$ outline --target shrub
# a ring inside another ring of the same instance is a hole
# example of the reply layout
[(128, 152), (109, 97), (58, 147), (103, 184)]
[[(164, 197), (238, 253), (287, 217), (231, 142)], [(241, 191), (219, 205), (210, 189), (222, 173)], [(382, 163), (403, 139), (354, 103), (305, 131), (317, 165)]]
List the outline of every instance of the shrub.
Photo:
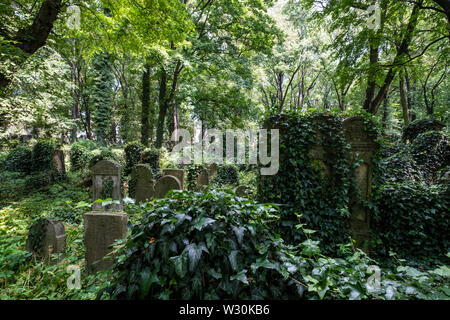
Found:
[(160, 155), (158, 150), (149, 148), (147, 148), (142, 151), (141, 156), (141, 163), (148, 164), (152, 168), (153, 174), (158, 174), (160, 170), (160, 165), (159, 163), (160, 159)]
[(31, 171), (32, 165), (32, 153), (28, 146), (24, 145), (19, 145), (10, 152), (6, 158), (5, 163), (5, 168), (7, 171), (27, 173)]
[(449, 185), (428, 186), (424, 184), (406, 182), (404, 183), (388, 183), (374, 190), (376, 208), (371, 227), (378, 242), (374, 252), (381, 256), (387, 256), (390, 249), (405, 258), (420, 259), (447, 253), (449, 249), (449, 239), (450, 221), (448, 211), (450, 204)]
[(57, 147), (56, 143), (51, 140), (39, 140), (34, 146), (32, 150), (32, 165), (33, 171), (45, 171), (54, 169), (53, 160), (53, 155)]
[(429, 131), (439, 131), (443, 129), (445, 125), (439, 121), (434, 119), (424, 119), (418, 120), (413, 121), (404, 128), (403, 135), (403, 142), (407, 142), (408, 140), (411, 142), (420, 134)]
[(239, 184), (239, 178), (238, 171), (236, 167), (232, 165), (223, 165), (218, 167), (217, 175), (214, 179), (213, 183), (214, 183), (219, 186), (221, 186), (229, 184)]
[(143, 216), (139, 224), (132, 227), (125, 254), (114, 268), (115, 272), (112, 284), (108, 291), (114, 298), (125, 299), (243, 299), (286, 298), (298, 295), (294, 281), (283, 280), (281, 269), (274, 261), (284, 261), (288, 265), (289, 259), (286, 247), (270, 231), (267, 225), (274, 209), (269, 206), (259, 205), (249, 200), (245, 201), (239, 200), (230, 193), (213, 191), (205, 193), (172, 192), (167, 198), (156, 201)]
[(190, 165), (187, 169), (187, 176), (186, 181), (187, 189), (191, 191), (198, 191), (197, 188), (197, 180), (196, 180), (201, 171), (205, 168), (204, 167), (200, 165)]
[(88, 163), (89, 152), (97, 148), (96, 143), (90, 140), (85, 139), (81, 139), (80, 141), (73, 143), (71, 147), (70, 154), (71, 170), (74, 171), (80, 170), (82, 166)]

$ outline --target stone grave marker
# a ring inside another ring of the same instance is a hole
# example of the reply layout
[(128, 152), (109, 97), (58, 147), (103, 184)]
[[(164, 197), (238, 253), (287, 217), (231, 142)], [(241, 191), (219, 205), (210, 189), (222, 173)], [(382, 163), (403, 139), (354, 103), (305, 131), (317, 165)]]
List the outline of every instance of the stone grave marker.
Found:
[(352, 162), (356, 161), (357, 159), (361, 161), (360, 165), (356, 168), (354, 173), (356, 182), (358, 188), (350, 198), (349, 206), (351, 214), (351, 232), (352, 236), (356, 241), (356, 246), (368, 252), (367, 241), (370, 240), (369, 234), (370, 230), (370, 212), (359, 202), (357, 191), (363, 200), (369, 200), (371, 195), (371, 190), (373, 170), (373, 158), (379, 147), (375, 137), (370, 136), (366, 128), (363, 117), (359, 116), (354, 116), (343, 120), (343, 128), (346, 141), (350, 144), (351, 148), (349, 154), (349, 156)]
[(61, 150), (56, 150), (53, 154), (53, 163), (54, 167), (59, 173), (64, 174), (66, 173), (64, 152)]
[(139, 203), (147, 201), (155, 196), (155, 192), (153, 176), (151, 166), (144, 164), (138, 164), (133, 172), (133, 176), (136, 180), (135, 193), (135, 197), (136, 203)]
[(163, 176), (172, 176), (176, 177), (179, 181), (181, 185), (181, 190), (184, 190), (184, 174), (185, 170), (181, 169), (163, 169)]
[(169, 175), (164, 175), (156, 182), (155, 187), (155, 197), (158, 198), (164, 198), (167, 193), (171, 190), (182, 190), (181, 183), (177, 177)]
[(98, 271), (110, 268), (114, 262), (114, 257), (103, 258), (113, 250), (109, 247), (117, 240), (127, 238), (127, 217), (126, 213), (122, 212), (121, 192), (120, 188), (121, 184), (121, 166), (117, 162), (108, 160), (101, 160), (92, 168), (93, 174), (93, 200), (111, 198), (119, 203), (112, 205), (113, 212), (107, 212), (101, 203), (94, 204), (93, 211), (84, 214), (84, 232), (85, 254), (86, 267), (89, 273), (95, 273)]
[(86, 267), (89, 273), (93, 273), (110, 268), (114, 262), (114, 258), (113, 256), (102, 259), (113, 250), (110, 247), (116, 240), (126, 238), (127, 236), (127, 214), (123, 212), (100, 212), (95, 211), (84, 214), (84, 232), (85, 254)]
[[(113, 201), (120, 201), (112, 205), (113, 209), (118, 210), (122, 210), (121, 193), (121, 165), (115, 161), (107, 160), (101, 160), (94, 165), (92, 169), (93, 175), (93, 202), (99, 199), (103, 199), (112, 198)], [(101, 203), (94, 203), (93, 211), (103, 210)]]
[(201, 170), (196, 179), (196, 183), (198, 191), (199, 190), (203, 190), (208, 184), (209, 186), (209, 178), (207, 170), (203, 169), (204, 170)]
[(58, 258), (52, 258), (53, 254), (65, 253), (66, 243), (66, 237), (64, 225), (62, 222), (47, 218), (43, 218), (31, 227), (26, 243), (26, 248), (27, 250), (36, 254), (40, 257), (53, 264), (56, 263), (62, 259), (62, 257)]

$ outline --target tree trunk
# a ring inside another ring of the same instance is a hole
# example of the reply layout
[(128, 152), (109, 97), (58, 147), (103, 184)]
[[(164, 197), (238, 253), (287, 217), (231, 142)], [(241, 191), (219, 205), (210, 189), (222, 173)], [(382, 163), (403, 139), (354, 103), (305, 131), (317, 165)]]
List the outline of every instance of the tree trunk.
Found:
[(164, 123), (168, 108), (166, 95), (167, 83), (167, 76), (166, 71), (162, 68), (161, 75), (159, 93), (159, 110), (157, 126), (156, 138), (155, 147), (159, 149), (162, 145), (164, 129)]
[(389, 115), (388, 106), (388, 95), (386, 95), (383, 101), (383, 111), (382, 124), (382, 128), (384, 132), (387, 128), (387, 124)]
[(402, 107), (403, 116), (404, 124), (405, 126), (409, 124), (410, 117), (409, 116), (409, 111), (407, 99), (407, 90), (405, 80), (402, 74), (399, 77), (400, 101), (400, 103)]
[(151, 74), (150, 66), (147, 63), (144, 68), (145, 68), (143, 73), (142, 84), (142, 100), (141, 123), (141, 142), (143, 145), (148, 147), (149, 143), (149, 139), (150, 125), (149, 121), (150, 105), (150, 72)]

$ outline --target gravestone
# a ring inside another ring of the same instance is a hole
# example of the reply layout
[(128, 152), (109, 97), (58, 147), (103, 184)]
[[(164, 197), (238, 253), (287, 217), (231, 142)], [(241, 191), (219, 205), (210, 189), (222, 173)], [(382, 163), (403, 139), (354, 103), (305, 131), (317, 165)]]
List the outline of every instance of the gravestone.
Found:
[[(115, 161), (107, 160), (101, 160), (94, 165), (92, 169), (93, 175), (93, 202), (99, 199), (103, 199), (112, 198), (113, 201), (120, 202), (112, 204), (113, 209), (118, 210), (122, 210), (123, 206), (121, 200), (121, 165)], [(103, 210), (101, 203), (94, 203), (93, 209), (94, 211)]]
[(29, 235), (26, 242), (26, 248), (27, 250), (36, 254), (40, 257), (53, 264), (58, 262), (63, 258), (52, 258), (52, 254), (57, 254), (64, 253), (66, 246), (66, 237), (64, 225), (62, 222), (43, 217), (40, 221), (31, 227)]
[(211, 180), (217, 175), (218, 171), (218, 165), (216, 163), (212, 163), (212, 164), (207, 165), (207, 170), (209, 179)]
[(182, 190), (181, 183), (177, 177), (169, 175), (165, 175), (162, 177), (156, 182), (155, 187), (155, 197), (158, 198), (164, 198), (169, 191), (172, 190)]
[(368, 208), (364, 207), (359, 199), (358, 193), (362, 200), (370, 200), (371, 192), (373, 169), (373, 159), (379, 147), (375, 137), (369, 135), (364, 122), (364, 118), (360, 116), (354, 116), (343, 120), (343, 128), (346, 141), (351, 147), (349, 154), (350, 159), (353, 163), (360, 159), (360, 164), (355, 170), (354, 174), (357, 188), (350, 197), (350, 201), (349, 206), (351, 214), (351, 233), (353, 238), (356, 242), (356, 246), (368, 252), (368, 245), (370, 229), (370, 213)]
[(119, 239), (127, 238), (127, 214), (123, 212), (98, 212), (94, 211), (84, 214), (84, 232), (85, 254), (86, 267), (89, 273), (93, 273), (110, 268), (114, 262), (114, 256), (112, 256), (102, 259), (114, 249), (109, 246)]
[(179, 169), (163, 169), (163, 176), (171, 176), (176, 177), (179, 181), (181, 185), (181, 190), (184, 190), (184, 174), (185, 170)]
[(64, 152), (61, 150), (55, 150), (53, 154), (53, 163), (54, 167), (59, 173), (64, 174), (66, 173), (64, 157)]
[(133, 176), (136, 180), (135, 193), (135, 197), (136, 203), (139, 203), (147, 201), (153, 197), (154, 197), (155, 193), (153, 176), (151, 166), (144, 164), (138, 164), (133, 172)]
[(117, 203), (113, 203), (112, 208), (115, 212), (106, 212), (101, 203), (94, 204), (93, 212), (84, 213), (84, 232), (85, 254), (86, 267), (89, 273), (94, 273), (98, 271), (110, 268), (113, 263), (113, 257), (103, 259), (105, 255), (109, 254), (113, 249), (109, 247), (117, 240), (127, 238), (127, 217), (126, 213), (122, 212), (121, 192), (120, 188), (121, 184), (121, 166), (117, 162), (108, 160), (101, 160), (92, 168), (93, 174), (93, 200), (111, 198)]
[(203, 169), (204, 170), (201, 170), (196, 179), (196, 183), (198, 191), (199, 190), (203, 190), (208, 184), (209, 186), (209, 179), (207, 170)]

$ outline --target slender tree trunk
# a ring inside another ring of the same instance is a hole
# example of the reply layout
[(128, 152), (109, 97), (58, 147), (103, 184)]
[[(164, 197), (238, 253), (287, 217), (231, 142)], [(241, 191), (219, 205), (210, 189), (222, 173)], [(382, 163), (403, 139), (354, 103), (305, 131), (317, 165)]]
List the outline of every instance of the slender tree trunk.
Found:
[(384, 132), (387, 128), (387, 124), (389, 115), (388, 106), (388, 95), (386, 95), (383, 101), (383, 111), (382, 124), (382, 128)]
[(141, 143), (148, 147), (149, 143), (150, 123), (149, 124), (150, 102), (150, 66), (147, 63), (144, 68), (145, 68), (143, 73), (142, 84), (142, 100), (141, 123)]
[(159, 110), (157, 126), (156, 138), (155, 147), (159, 149), (162, 147), (164, 128), (165, 117), (166, 117), (168, 107), (167, 102), (166, 92), (167, 88), (167, 76), (166, 72), (163, 68), (161, 72), (159, 95)]
[(410, 119), (409, 115), (409, 111), (407, 99), (407, 90), (404, 76), (400, 74), (399, 79), (400, 99), (400, 103), (402, 107), (404, 126), (408, 125)]

